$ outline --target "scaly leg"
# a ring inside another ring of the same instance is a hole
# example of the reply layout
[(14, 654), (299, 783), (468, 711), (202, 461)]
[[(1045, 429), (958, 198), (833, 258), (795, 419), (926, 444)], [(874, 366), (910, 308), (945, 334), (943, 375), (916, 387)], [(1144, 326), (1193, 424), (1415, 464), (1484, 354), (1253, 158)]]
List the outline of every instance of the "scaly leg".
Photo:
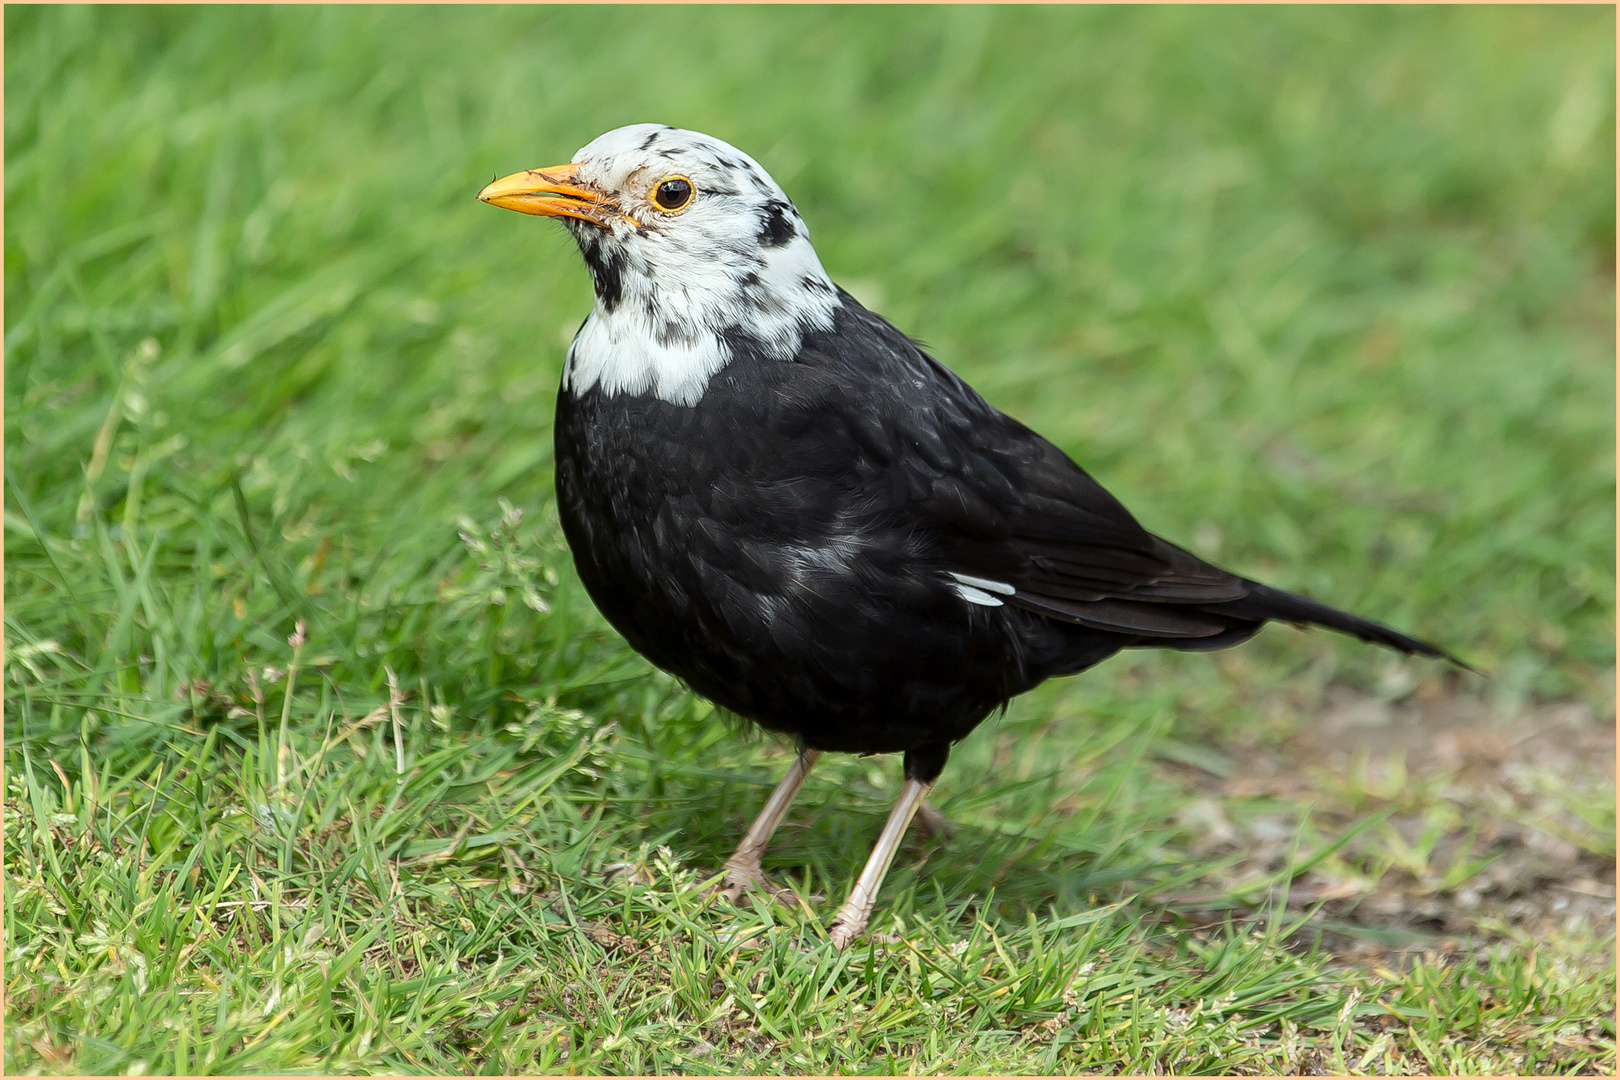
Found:
[(933, 783), (908, 778), (900, 795), (847, 901), (835, 918), (830, 930), (830, 937), (837, 948), (842, 949), (866, 930), (878, 891), (906, 830)]
[(743, 893), (762, 886), (776, 892), (762, 872), (761, 857), (805, 778), (821, 755), (821, 751), (804, 749), (777, 786), (731, 858), (724, 865), (724, 878), (711, 892), (735, 904)]

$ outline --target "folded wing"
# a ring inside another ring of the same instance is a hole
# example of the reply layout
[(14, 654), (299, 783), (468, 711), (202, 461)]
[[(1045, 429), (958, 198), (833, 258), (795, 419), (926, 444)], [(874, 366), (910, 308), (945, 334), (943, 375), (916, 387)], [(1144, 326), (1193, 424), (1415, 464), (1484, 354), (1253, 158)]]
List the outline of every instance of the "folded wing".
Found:
[[(957, 432), (973, 449), (959, 458), (954, 469), (931, 475), (916, 506), (938, 531), (951, 578), (988, 600), (1162, 646), (1197, 650), (1219, 648), (1247, 639), (1269, 619), (1324, 626), (1404, 652), (1438, 657), (1468, 667), (1442, 649), (1374, 622), (1228, 572), (1145, 530), (1123, 505), (1052, 443), (985, 404), (981, 413)], [(943, 373), (951, 393), (973, 392), (949, 373)]]

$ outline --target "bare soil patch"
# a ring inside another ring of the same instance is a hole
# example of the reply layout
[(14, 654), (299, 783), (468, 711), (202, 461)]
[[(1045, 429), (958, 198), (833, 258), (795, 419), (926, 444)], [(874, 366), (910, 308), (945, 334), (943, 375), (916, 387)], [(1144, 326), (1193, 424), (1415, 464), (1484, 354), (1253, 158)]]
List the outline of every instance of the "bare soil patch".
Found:
[[(1189, 890), (1163, 899), (1184, 910), (1198, 911), (1215, 896), (1266, 878), (1295, 858), (1379, 813), (1387, 813), (1287, 888), (1286, 903), (1294, 909), (1321, 905), (1306, 931), (1347, 961), (1395, 965), (1407, 952), (1452, 953), (1502, 939), (1532, 939), (1552, 933), (1602, 935), (1614, 930), (1616, 914), (1614, 823), (1616, 734), (1614, 722), (1578, 700), (1532, 702), (1507, 713), (1481, 698), (1450, 692), (1438, 680), (1395, 702), (1338, 684), (1327, 688), (1319, 713), (1278, 745), (1221, 748), (1232, 766), (1224, 776), (1189, 766), (1171, 766), (1207, 795), (1182, 811), (1200, 853), (1233, 855), (1235, 860), (1208, 891)], [(1295, 847), (1303, 814), (1321, 838)], [(1249, 897), (1282, 899), (1281, 885), (1273, 885)]]

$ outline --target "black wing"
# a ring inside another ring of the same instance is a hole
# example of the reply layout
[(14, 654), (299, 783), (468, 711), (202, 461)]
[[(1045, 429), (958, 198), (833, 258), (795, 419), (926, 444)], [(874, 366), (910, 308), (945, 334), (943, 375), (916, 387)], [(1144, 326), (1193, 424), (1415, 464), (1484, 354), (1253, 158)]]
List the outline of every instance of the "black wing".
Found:
[(1402, 651), (1457, 660), (1441, 649), (1378, 624), (1224, 571), (1145, 530), (1122, 504), (1051, 442), (986, 403), (973, 389), (886, 322), (845, 295), (850, 318), (838, 335), (841, 366), (880, 419), (868, 438), (905, 451), (890, 456), (910, 491), (909, 510), (938, 536), (947, 571), (959, 582), (1018, 608), (1154, 644), (1193, 649), (1216, 648), (1244, 640), (1270, 619), (1325, 626)]

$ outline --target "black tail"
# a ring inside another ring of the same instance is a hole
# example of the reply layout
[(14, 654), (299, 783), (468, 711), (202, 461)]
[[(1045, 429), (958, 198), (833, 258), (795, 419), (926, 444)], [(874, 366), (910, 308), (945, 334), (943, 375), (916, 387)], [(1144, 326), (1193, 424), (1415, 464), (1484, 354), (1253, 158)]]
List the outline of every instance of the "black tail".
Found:
[(1439, 658), (1474, 674), (1483, 674), (1446, 650), (1427, 642), (1411, 637), (1385, 626), (1304, 597), (1254, 582), (1246, 582), (1250, 587), (1250, 593), (1242, 599), (1209, 606), (1209, 610), (1246, 619), (1281, 620), (1300, 625), (1320, 625), (1405, 653)]

